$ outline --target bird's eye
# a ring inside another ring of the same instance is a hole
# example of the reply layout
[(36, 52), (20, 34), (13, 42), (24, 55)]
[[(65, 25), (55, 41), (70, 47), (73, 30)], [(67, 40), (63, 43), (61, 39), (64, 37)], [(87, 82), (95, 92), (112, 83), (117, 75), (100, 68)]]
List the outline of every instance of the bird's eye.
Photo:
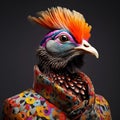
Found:
[(66, 35), (62, 35), (61, 37), (60, 35), (60, 40), (61, 42), (65, 42), (69, 40), (69, 39)]

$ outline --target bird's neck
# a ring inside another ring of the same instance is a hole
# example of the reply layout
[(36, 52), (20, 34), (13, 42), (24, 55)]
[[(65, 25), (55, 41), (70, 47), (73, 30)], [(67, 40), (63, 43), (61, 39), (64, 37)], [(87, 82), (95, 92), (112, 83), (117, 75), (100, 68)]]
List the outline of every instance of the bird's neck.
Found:
[(41, 71), (46, 74), (53, 73), (58, 74), (59, 72), (59, 74), (63, 73), (67, 73), (71, 74), (70, 73), (72, 74), (80, 72), (80, 69), (83, 64), (83, 56), (80, 56), (74, 57), (74, 55), (73, 55), (66, 57), (62, 58), (64, 57), (55, 57), (54, 55), (54, 57), (48, 53), (45, 49), (46, 48), (40, 47), (39, 48), (37, 51), (37, 55), (39, 59), (38, 60), (38, 66)]

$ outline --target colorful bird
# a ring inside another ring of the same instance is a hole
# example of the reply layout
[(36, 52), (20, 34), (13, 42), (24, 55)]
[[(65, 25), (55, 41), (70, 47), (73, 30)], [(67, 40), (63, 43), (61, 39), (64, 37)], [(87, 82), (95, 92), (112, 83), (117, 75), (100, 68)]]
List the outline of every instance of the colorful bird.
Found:
[[(81, 68), (83, 64), (84, 55), (89, 54), (93, 55), (97, 58), (99, 58), (98, 51), (93, 47), (92, 47), (88, 41), (90, 37), (91, 26), (86, 22), (84, 16), (80, 13), (74, 10), (72, 11), (66, 8), (60, 7), (53, 7), (45, 11), (37, 12), (37, 17), (29, 16), (28, 18), (32, 21), (44, 27), (49, 28), (50, 32), (46, 34), (42, 41), (41, 40), (40, 45), (37, 50), (38, 64), (34, 68), (35, 74), (34, 72), (35, 78), (33, 88), (35, 92), (43, 97), (45, 103), (46, 101), (46, 114), (42, 112), (39, 116), (42, 120), (48, 119), (53, 120), (57, 119), (58, 120), (68, 120), (66, 119), (75, 120), (110, 120), (112, 119), (109, 105), (107, 101), (102, 96), (95, 94), (93, 85), (89, 77), (85, 73), (81, 72)], [(48, 115), (47, 113), (50, 109), (50, 105), (48, 104), (52, 104), (52, 109), (56, 108), (61, 110), (65, 114), (61, 114), (62, 117), (54, 118), (54, 117), (50, 119), (52, 113)], [(42, 104), (38, 104), (36, 110), (43, 111), (45, 110)], [(27, 98), (28, 104), (34, 104), (35, 101), (34, 98)], [(30, 109), (30, 105), (27, 105), (26, 109)], [(37, 120), (38, 118), (34, 119)]]
[(39, 66), (41, 71), (42, 69), (42, 72), (53, 72), (57, 70), (59, 71), (61, 70), (62, 72), (67, 71), (74, 73), (78, 72), (79, 71), (82, 64), (82, 59), (84, 54), (87, 53), (94, 55), (95, 55), (98, 59), (99, 55), (96, 49), (89, 44), (88, 42), (90, 35), (91, 26), (87, 24), (83, 16), (83, 15), (75, 11), (71, 11), (68, 9), (59, 7), (55, 8), (53, 6), (53, 8), (46, 10), (48, 11), (43, 11), (38, 13), (38, 18), (29, 16), (29, 20), (30, 19), (35, 22), (36, 22), (41, 25), (50, 29), (51, 31), (46, 35), (42, 41), (41, 40), (40, 46), (37, 52), (39, 57)]

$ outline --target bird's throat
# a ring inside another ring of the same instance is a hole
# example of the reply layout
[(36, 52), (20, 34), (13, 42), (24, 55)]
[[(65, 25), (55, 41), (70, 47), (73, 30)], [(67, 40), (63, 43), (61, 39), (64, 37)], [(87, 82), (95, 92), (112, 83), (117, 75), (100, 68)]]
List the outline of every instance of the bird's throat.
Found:
[(40, 46), (38, 50), (37, 49), (38, 64), (39, 69), (44, 73), (48, 73), (47, 74), (52, 72), (56, 72), (57, 73), (58, 71), (65, 72), (63, 71), (68, 71), (72, 73), (78, 73), (76, 72), (80, 71), (80, 69), (83, 64), (83, 56), (85, 55), (77, 55), (77, 56), (74, 54), (72, 54), (66, 57), (58, 57), (50, 55), (45, 49), (46, 48), (44, 48)]

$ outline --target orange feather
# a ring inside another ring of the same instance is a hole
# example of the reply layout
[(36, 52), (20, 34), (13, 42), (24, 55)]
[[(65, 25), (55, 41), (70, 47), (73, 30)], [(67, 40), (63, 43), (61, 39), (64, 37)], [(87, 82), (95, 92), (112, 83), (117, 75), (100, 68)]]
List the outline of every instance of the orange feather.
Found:
[(72, 11), (68, 10), (70, 9), (59, 7), (52, 7), (51, 9), (47, 8), (49, 9), (45, 11), (38, 12), (38, 17), (35, 17), (29, 16), (30, 19), (35, 22), (43, 26), (52, 30), (57, 29), (66, 29), (70, 31), (70, 32), (75, 38), (78, 43), (81, 43), (83, 39), (88, 40), (89, 40), (90, 36), (91, 36), (90, 32), (91, 30), (91, 26), (87, 24), (82, 14), (74, 10)]

